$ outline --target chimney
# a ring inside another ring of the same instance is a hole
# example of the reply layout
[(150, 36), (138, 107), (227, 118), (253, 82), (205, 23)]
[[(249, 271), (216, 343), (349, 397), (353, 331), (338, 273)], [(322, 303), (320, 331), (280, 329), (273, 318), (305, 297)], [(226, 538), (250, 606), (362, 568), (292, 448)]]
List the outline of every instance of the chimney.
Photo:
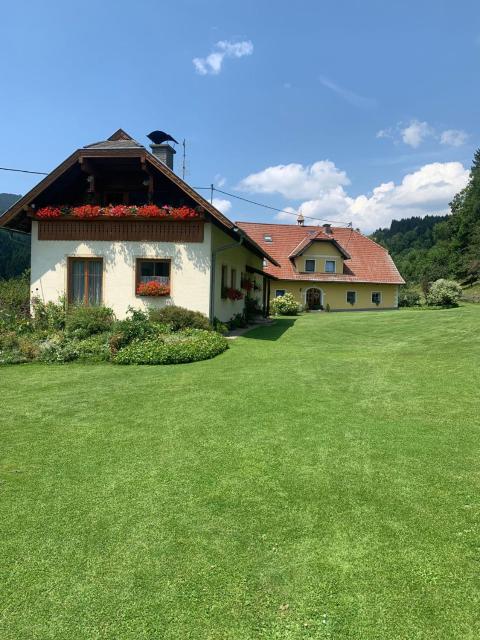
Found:
[(300, 212), (297, 218), (297, 224), (300, 226), (304, 226), (304, 218), (302, 214)]
[(150, 147), (154, 156), (164, 164), (173, 171), (173, 158), (176, 152), (170, 145), (166, 144), (151, 144)]
[(333, 234), (332, 228), (330, 223), (326, 223), (322, 225), (325, 233), (329, 235)]

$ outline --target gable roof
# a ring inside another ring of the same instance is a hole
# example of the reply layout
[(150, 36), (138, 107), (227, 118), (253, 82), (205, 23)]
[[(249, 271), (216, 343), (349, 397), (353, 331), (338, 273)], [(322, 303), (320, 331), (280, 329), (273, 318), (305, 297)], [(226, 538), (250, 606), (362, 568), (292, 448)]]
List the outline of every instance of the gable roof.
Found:
[(232, 237), (239, 238), (243, 235), (245, 245), (256, 254), (268, 260), (273, 264), (277, 264), (275, 258), (270, 256), (268, 252), (244, 232), (240, 232), (236, 225), (193, 189), (172, 170), (122, 129), (119, 129), (106, 140), (88, 145), (78, 149), (59, 165), (26, 194), (11, 206), (0, 218), (0, 227), (9, 227), (14, 228), (15, 222), (24, 212), (35, 199), (40, 194), (76, 163), (85, 158), (106, 158), (137, 157), (142, 161), (150, 164), (178, 187), (209, 214), (214, 222)]
[(322, 230), (315, 232), (309, 232), (292, 251), (289, 256), (292, 259), (301, 255), (315, 242), (327, 242), (333, 244), (344, 258), (344, 259), (348, 259), (351, 257), (342, 246), (338, 243), (336, 239), (332, 237), (332, 234), (327, 234)]
[[(242, 229), (261, 246), (268, 247), (268, 251), (281, 266), (269, 265), (264, 270), (280, 280), (293, 280), (327, 282), (349, 282), (387, 284), (405, 284), (387, 250), (360, 233), (350, 228), (331, 227), (332, 234), (328, 234), (314, 226), (237, 222), (238, 226)], [(335, 243), (343, 255), (349, 256), (344, 261), (344, 273), (299, 273), (295, 268), (294, 257), (302, 254), (312, 241), (327, 241)], [(269, 236), (271, 241), (265, 241), (265, 236)]]

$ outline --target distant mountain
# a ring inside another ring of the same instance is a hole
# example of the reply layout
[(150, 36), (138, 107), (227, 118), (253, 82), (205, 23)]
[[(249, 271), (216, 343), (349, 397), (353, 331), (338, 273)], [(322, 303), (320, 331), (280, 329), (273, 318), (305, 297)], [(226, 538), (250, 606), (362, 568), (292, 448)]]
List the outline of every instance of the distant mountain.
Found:
[[(0, 278), (10, 278), (21, 274), (30, 266), (30, 237), (25, 235), (9, 232), (0, 228)], [(13, 204), (21, 197), (20, 195), (4, 193), (0, 193), (0, 216)]]
[(423, 218), (414, 217), (392, 222), (389, 229), (379, 229), (370, 236), (388, 249), (404, 278), (408, 281), (426, 284), (440, 278), (454, 278), (465, 284), (470, 284), (480, 279), (480, 149), (475, 152), (467, 186), (455, 196), (450, 204), (451, 214), (447, 216), (427, 216)]
[(21, 197), (20, 195), (5, 193), (0, 193), (0, 216)]

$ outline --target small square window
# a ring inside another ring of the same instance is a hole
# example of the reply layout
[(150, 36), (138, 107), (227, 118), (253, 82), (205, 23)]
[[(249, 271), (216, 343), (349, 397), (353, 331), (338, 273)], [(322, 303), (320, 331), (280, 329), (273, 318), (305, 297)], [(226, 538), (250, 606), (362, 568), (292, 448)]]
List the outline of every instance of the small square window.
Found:
[(136, 291), (140, 285), (145, 285), (154, 282), (169, 288), (171, 283), (171, 261), (168, 259), (137, 259), (136, 266)]
[(273, 239), (272, 241), (272, 236), (268, 234), (265, 234), (264, 237), (264, 241), (270, 243), (272, 243)]
[(284, 296), (286, 291), (282, 289), (277, 289), (275, 292), (275, 297), (280, 297)]
[(347, 291), (346, 298), (348, 304), (354, 305), (356, 302), (356, 292), (354, 291)]
[(325, 272), (328, 273), (335, 273), (335, 261), (333, 260), (326, 260), (325, 263)]
[(371, 299), (373, 304), (379, 305), (381, 302), (381, 293), (379, 292), (372, 292), (372, 296)]
[(305, 262), (305, 272), (315, 272), (315, 260), (313, 259), (306, 259)]

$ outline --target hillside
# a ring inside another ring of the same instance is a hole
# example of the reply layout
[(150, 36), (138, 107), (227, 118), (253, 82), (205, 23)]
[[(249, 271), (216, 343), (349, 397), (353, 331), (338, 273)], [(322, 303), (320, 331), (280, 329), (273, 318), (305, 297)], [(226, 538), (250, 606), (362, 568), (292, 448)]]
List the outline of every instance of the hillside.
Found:
[(480, 149), (474, 155), (469, 182), (465, 188), (455, 196), (450, 206), (451, 214), (447, 216), (436, 216), (414, 217), (392, 222), (390, 228), (376, 230), (371, 237), (388, 249), (401, 273), (408, 282), (427, 283), (443, 277), (456, 279), (465, 284), (472, 283), (480, 278)]
[[(15, 233), (12, 234), (2, 229), (0, 232), (0, 279), (19, 275), (25, 271), (29, 266), (30, 262), (30, 237)], [(0, 216), (21, 196), (14, 194), (0, 193)]]

